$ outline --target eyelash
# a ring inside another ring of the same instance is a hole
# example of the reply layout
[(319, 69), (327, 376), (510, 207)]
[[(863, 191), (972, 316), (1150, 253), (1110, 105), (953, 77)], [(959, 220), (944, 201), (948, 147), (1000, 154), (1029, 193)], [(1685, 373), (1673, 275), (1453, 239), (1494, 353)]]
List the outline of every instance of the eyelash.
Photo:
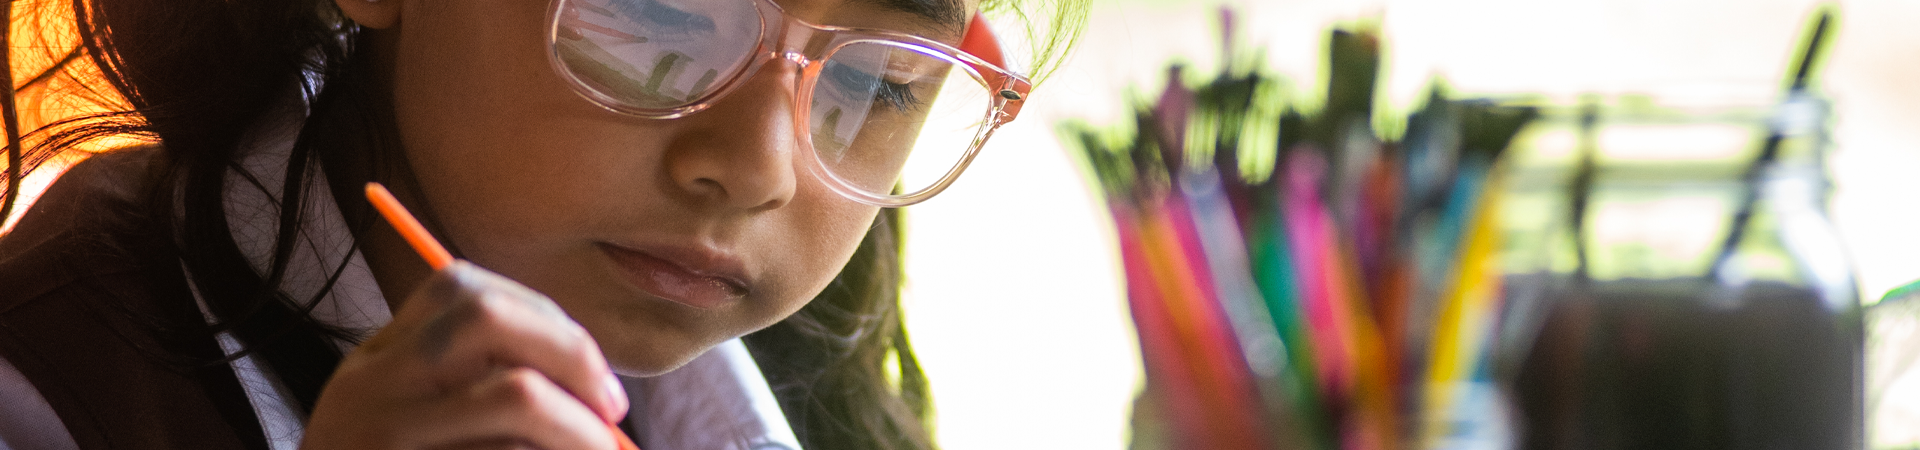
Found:
[(923, 103), (913, 93), (910, 84), (886, 82), (883, 78), (843, 65), (835, 64), (827, 69), (827, 78), (843, 91), (856, 92), (872, 88), (876, 101), (884, 104), (893, 111), (917, 110)]

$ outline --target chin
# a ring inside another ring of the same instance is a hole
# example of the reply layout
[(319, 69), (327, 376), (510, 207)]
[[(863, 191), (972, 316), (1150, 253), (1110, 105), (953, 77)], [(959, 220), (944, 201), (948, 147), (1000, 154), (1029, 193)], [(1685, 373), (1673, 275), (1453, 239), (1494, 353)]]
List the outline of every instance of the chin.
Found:
[(614, 371), (620, 375), (631, 377), (651, 377), (660, 375), (670, 372), (683, 366), (712, 347), (703, 347), (695, 351), (688, 351), (657, 355), (652, 354), (644, 355), (620, 355), (608, 354), (609, 362)]
[(690, 342), (673, 339), (661, 339), (657, 336), (642, 337), (634, 335), (633, 342), (619, 343), (625, 345), (610, 345), (606, 342), (601, 343), (602, 350), (613, 370), (620, 375), (632, 377), (650, 377), (664, 374), (682, 367), (726, 340), (716, 339), (709, 342)]
[(611, 367), (621, 375), (633, 377), (653, 377), (677, 370), (723, 343), (775, 324), (788, 315), (780, 312), (758, 310), (750, 303), (734, 304), (714, 310), (697, 311), (678, 305), (659, 309), (637, 308), (601, 314), (592, 314), (582, 323), (597, 340)]

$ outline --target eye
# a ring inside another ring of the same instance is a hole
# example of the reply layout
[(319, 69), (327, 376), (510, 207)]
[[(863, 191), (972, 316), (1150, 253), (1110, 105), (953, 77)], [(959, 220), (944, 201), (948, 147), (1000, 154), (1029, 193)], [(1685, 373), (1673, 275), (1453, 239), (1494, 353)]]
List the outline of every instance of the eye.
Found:
[(884, 78), (834, 61), (829, 61), (823, 72), (823, 77), (831, 83), (841, 94), (853, 99), (862, 100), (869, 97), (887, 109), (896, 112), (918, 111), (925, 103), (917, 97), (910, 83), (896, 83), (888, 81)]

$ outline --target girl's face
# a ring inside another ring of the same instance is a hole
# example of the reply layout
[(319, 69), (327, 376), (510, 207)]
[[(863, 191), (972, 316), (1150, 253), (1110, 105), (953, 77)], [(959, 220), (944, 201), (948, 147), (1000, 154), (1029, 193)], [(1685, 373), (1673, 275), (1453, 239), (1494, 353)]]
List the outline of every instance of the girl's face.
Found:
[[(770, 61), (743, 86), (702, 112), (672, 120), (639, 119), (605, 110), (576, 95), (550, 66), (545, 38), (546, 0), (339, 0), (350, 17), (373, 28), (376, 49), (385, 58), (400, 136), (427, 212), (463, 257), (551, 296), (599, 342), (611, 363), (623, 373), (646, 376), (675, 368), (719, 342), (769, 326), (800, 309), (842, 269), (876, 217), (877, 208), (850, 201), (833, 192), (796, 161), (791, 89), (798, 74), (793, 65)], [(789, 14), (814, 23), (893, 29), (956, 44), (964, 27), (938, 23), (913, 11), (922, 0), (793, 0), (779, 2)], [(383, 250), (370, 243), (369, 253), (376, 261)], [(973, 11), (972, 1), (957, 5)]]

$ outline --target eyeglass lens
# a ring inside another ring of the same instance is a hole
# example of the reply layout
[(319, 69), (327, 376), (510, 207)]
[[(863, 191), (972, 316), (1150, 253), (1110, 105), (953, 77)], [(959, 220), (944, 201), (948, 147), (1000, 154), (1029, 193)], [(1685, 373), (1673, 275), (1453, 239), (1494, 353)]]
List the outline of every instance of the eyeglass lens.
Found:
[[(937, 185), (962, 162), (988, 117), (991, 102), (985, 85), (964, 65), (941, 53), (916, 45), (875, 39), (851, 41), (830, 50), (805, 98), (810, 101), (804, 119), (821, 166), (849, 187), (877, 196), (914, 194)], [(553, 49), (561, 66), (588, 96), (622, 111), (665, 112), (688, 107), (740, 77), (754, 59), (762, 29), (760, 11), (752, 0), (560, 0)]]
[(809, 123), (814, 149), (825, 168), (861, 191), (884, 194), (897, 187), (901, 194), (911, 194), (935, 185), (964, 158), (986, 116), (986, 90), (967, 70), (942, 55), (924, 53), (920, 48), (875, 41), (851, 43), (829, 57), (812, 89)]
[(564, 0), (560, 10), (559, 36), (553, 42), (564, 66), (582, 83), (599, 94), (628, 107), (642, 109), (672, 109), (692, 104), (725, 78), (732, 78), (747, 67), (762, 25), (751, 1), (654, 0)]

